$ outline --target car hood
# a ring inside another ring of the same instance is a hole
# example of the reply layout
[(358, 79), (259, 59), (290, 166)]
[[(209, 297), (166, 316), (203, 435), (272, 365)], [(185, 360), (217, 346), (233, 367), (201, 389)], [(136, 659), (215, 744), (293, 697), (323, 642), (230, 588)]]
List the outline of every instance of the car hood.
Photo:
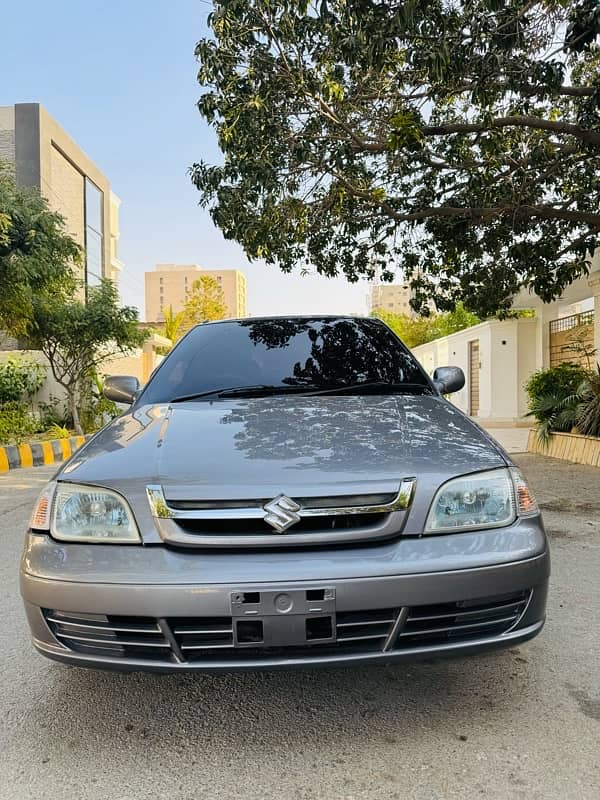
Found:
[(148, 483), (161, 483), (168, 499), (229, 499), (270, 498), (282, 492), (291, 496), (330, 495), (396, 490), (403, 477), (414, 477), (434, 487), (456, 475), (504, 466), (506, 461), (500, 448), (479, 428), (444, 399), (433, 396), (278, 396), (266, 398), (186, 402), (170, 406), (141, 406), (124, 414), (92, 438), (61, 471), (59, 479), (111, 486), (125, 493), (140, 494)]

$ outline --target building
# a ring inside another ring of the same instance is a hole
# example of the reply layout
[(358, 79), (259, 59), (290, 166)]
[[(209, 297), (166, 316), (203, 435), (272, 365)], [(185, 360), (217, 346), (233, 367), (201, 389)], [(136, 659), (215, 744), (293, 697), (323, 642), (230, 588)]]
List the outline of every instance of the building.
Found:
[(95, 285), (103, 276), (117, 281), (122, 265), (118, 257), (119, 219), (120, 199), (111, 191), (108, 179), (58, 123), (39, 103), (23, 103), (0, 107), (0, 159), (13, 165), (17, 184), (37, 188), (52, 208), (64, 217), (67, 231), (85, 250), (85, 285)]
[(415, 315), (410, 305), (410, 301), (412, 294), (410, 286), (406, 284), (384, 284), (377, 282), (371, 286), (369, 298), (369, 312), (380, 309), (391, 313), (413, 317)]
[(145, 287), (146, 321), (151, 322), (162, 322), (164, 318), (163, 310), (172, 307), (175, 313), (182, 310), (193, 283), (203, 275), (214, 277), (222, 289), (227, 309), (227, 318), (246, 317), (246, 278), (243, 272), (234, 269), (216, 270), (206, 270), (195, 264), (188, 265), (170, 264), (157, 264), (154, 271), (145, 272)]
[(590, 275), (581, 277), (568, 286), (557, 301), (545, 305), (535, 294), (523, 290), (512, 303), (515, 309), (535, 309), (535, 317), (528, 318), (488, 321), (414, 348), (413, 353), (430, 375), (437, 366), (456, 365), (462, 368), (466, 377), (465, 389), (451, 396), (452, 402), (482, 423), (494, 426), (502, 425), (531, 426), (533, 421), (527, 415), (527, 400), (524, 385), (534, 371), (555, 366), (566, 361), (577, 362), (590, 369), (600, 360), (600, 250), (592, 260)]

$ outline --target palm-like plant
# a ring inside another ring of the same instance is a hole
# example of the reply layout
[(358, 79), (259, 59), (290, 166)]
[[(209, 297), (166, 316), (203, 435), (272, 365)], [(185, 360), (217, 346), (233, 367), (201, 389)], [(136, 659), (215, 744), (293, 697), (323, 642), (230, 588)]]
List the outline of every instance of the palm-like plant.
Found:
[(554, 432), (569, 432), (574, 428), (583, 435), (600, 437), (600, 364), (596, 365), (596, 371), (582, 369), (572, 364), (564, 364), (557, 367), (537, 373), (531, 378), (526, 387), (529, 395), (529, 416), (535, 417), (537, 424), (537, 436), (540, 443), (545, 446)]
[(600, 365), (597, 363), (595, 372), (591, 372), (586, 380), (582, 383), (577, 392), (578, 402), (575, 421), (578, 429), (583, 435), (600, 437)]
[(534, 416), (538, 422), (537, 429), (537, 437), (541, 444), (546, 445), (551, 436), (554, 431), (564, 432), (570, 431), (576, 423), (576, 417), (579, 400), (576, 394), (565, 397), (556, 393), (545, 393), (530, 399), (528, 416)]

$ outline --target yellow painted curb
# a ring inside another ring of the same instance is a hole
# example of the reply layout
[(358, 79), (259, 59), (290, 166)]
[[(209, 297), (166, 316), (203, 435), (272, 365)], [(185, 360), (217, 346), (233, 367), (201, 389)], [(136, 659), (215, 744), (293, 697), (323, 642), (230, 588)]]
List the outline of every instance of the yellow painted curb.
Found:
[(47, 442), (41, 442), (41, 446), (43, 455), (44, 464), (49, 465), (54, 463), (54, 454), (51, 442), (45, 441)]
[(33, 457), (30, 445), (26, 444), (23, 444), (18, 446), (19, 453), (21, 462), (21, 467), (29, 467), (33, 466)]
[(80, 447), (84, 444), (89, 437), (83, 436), (77, 436), (70, 439), (62, 439), (25, 444), (0, 446), (0, 474), (19, 468), (48, 465), (68, 459)]
[(64, 460), (71, 456), (71, 450), (70, 441), (67, 439), (60, 439), (59, 441)]

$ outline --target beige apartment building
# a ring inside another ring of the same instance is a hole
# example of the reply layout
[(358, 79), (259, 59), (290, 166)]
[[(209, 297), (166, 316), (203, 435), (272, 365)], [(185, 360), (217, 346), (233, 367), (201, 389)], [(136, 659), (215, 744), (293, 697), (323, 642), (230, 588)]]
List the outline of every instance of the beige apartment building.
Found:
[(154, 271), (145, 272), (145, 287), (146, 321), (151, 322), (164, 322), (163, 309), (172, 307), (174, 312), (181, 311), (194, 282), (202, 275), (208, 275), (216, 279), (223, 291), (228, 318), (238, 318), (247, 316), (246, 297), (246, 278), (243, 272), (234, 269), (214, 270), (206, 270), (195, 264), (188, 265), (172, 264), (157, 264)]
[(58, 123), (39, 103), (23, 103), (10, 106), (0, 106), (0, 159), (13, 166), (18, 185), (36, 187), (47, 200), (51, 208), (64, 216), (67, 232), (85, 249), (85, 285), (96, 285), (103, 276), (117, 281), (122, 265), (118, 257), (119, 225), (118, 221), (120, 200), (111, 190), (108, 179)]
[(410, 285), (402, 284), (385, 284), (377, 283), (371, 286), (369, 301), (369, 310), (372, 311), (379, 309), (396, 314), (400, 314), (413, 317), (415, 315), (410, 305), (411, 293)]

